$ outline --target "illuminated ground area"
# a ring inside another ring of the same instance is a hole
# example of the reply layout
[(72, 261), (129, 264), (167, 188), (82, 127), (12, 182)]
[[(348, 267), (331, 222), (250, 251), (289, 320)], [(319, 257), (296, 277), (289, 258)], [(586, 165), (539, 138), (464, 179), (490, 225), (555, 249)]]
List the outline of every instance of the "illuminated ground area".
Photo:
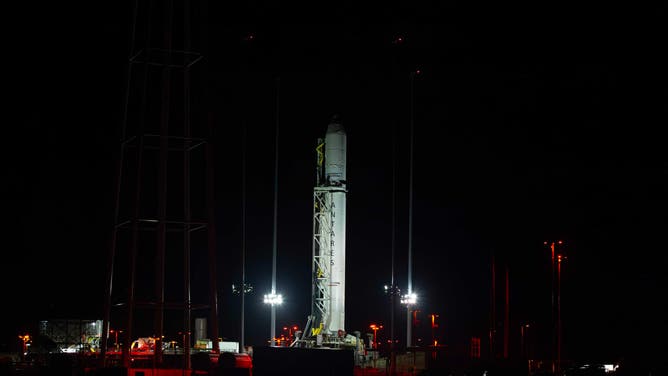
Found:
[[(387, 357), (366, 358), (354, 365), (353, 352), (347, 350), (325, 349), (272, 348), (255, 348), (254, 359), (246, 354), (224, 353), (219, 355), (205, 352), (194, 353), (191, 357), (191, 368), (184, 368), (184, 354), (164, 354), (162, 366), (155, 366), (152, 354), (132, 356), (129, 369), (120, 367), (120, 353), (107, 357), (111, 366), (101, 367), (98, 354), (74, 353), (57, 353), (23, 359), (17, 356), (0, 358), (0, 375), (39, 376), (43, 375), (100, 376), (122, 375), (126, 376), (219, 375), (267, 376), (288, 375), (338, 375), (360, 376), (393, 375), (399, 376), (416, 375), (422, 376), (441, 375), (553, 375), (546, 369), (531, 369), (530, 364), (535, 363), (549, 364), (549, 362), (526, 361), (505, 361), (500, 359), (494, 363), (478, 360), (455, 359), (445, 354), (419, 350), (397, 354), (393, 373)], [(562, 375), (608, 375), (612, 376), (668, 374), (662, 362), (651, 362), (628, 359), (622, 363), (580, 362), (564, 362)]]

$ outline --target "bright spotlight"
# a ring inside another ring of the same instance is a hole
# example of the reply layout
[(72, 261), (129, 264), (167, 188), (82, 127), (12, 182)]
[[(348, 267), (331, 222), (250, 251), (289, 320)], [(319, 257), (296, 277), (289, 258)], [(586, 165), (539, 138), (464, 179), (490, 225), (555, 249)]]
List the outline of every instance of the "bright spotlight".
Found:
[(403, 304), (412, 305), (416, 304), (417, 300), (417, 295), (414, 293), (410, 293), (412, 294), (407, 294), (402, 296), (400, 301), (402, 305)]
[(264, 297), (264, 302), (265, 304), (276, 305), (280, 305), (283, 303), (283, 299), (281, 294), (269, 293), (271, 294), (265, 294)]

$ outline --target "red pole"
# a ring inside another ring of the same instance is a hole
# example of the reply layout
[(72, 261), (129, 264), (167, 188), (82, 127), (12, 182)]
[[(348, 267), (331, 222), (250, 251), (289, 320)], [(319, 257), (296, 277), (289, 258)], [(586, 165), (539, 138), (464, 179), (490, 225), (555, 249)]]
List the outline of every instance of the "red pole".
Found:
[(555, 320), (554, 316), (555, 308), (555, 242), (550, 242), (551, 256), (551, 325), (552, 323), (551, 332), (551, 344), (552, 372), (555, 373), (556, 372), (555, 363), (555, 349), (554, 351), (555, 343)]
[(436, 337), (435, 333), (436, 327), (436, 315), (432, 313), (431, 316), (431, 344), (435, 346), (436, 346)]
[(560, 255), (558, 256), (557, 277), (557, 283), (558, 281), (557, 292), (558, 295), (557, 300), (557, 373), (559, 373), (561, 368), (561, 344), (562, 340), (561, 331), (561, 313), (560, 306), (561, 284), (560, 279), (562, 256)]

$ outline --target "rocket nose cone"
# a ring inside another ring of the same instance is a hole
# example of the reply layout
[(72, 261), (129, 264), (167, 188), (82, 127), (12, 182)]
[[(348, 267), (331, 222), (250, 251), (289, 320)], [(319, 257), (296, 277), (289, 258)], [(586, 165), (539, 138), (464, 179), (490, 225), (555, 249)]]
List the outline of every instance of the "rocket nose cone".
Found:
[(334, 114), (331, 119), (327, 129), (327, 133), (341, 133), (345, 134), (345, 130), (342, 125), (340, 119), (340, 115), (338, 114)]

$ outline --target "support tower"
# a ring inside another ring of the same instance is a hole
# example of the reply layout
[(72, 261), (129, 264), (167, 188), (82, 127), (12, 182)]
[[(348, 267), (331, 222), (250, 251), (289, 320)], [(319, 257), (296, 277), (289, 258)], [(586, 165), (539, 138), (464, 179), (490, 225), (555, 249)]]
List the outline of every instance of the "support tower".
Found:
[(316, 184), (314, 188), (313, 221), (312, 286), (312, 309), (302, 339), (310, 339), (310, 343), (316, 346), (339, 345), (345, 343), (345, 257), (346, 223), (346, 133), (337, 116), (334, 116), (328, 126), (324, 140), (318, 138), (316, 168)]
[[(207, 72), (200, 52), (205, 44), (192, 44), (191, 26), (206, 14), (203, 9), (193, 6), (188, 0), (162, 2), (137, 1), (134, 8), (121, 129), (116, 172), (115, 203), (106, 271), (101, 356), (106, 365), (130, 366), (133, 355), (130, 346), (137, 338), (154, 338), (149, 354), (155, 368), (163, 366), (163, 346), (174, 340), (182, 350), (183, 368), (190, 368), (193, 320), (200, 317), (209, 318), (213, 351), (218, 352), (218, 313), (214, 219), (212, 124), (209, 112), (205, 81)], [(110, 333), (116, 333), (114, 339), (120, 349), (109, 350)], [(209, 265), (205, 273), (192, 273), (200, 265)]]

